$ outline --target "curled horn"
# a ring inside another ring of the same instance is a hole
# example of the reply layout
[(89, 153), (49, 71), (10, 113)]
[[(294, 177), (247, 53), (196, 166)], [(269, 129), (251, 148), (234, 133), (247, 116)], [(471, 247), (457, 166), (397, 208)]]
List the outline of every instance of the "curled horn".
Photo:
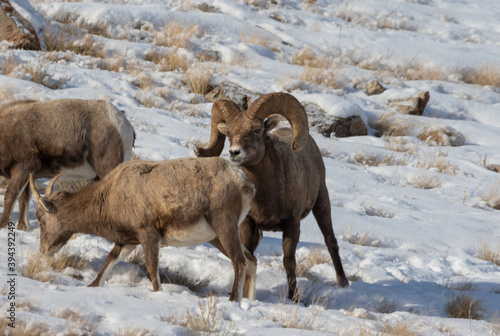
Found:
[(51, 196), (52, 194), (53, 187), (58, 178), (59, 178), (63, 175), (61, 174), (59, 174), (50, 180), (48, 184), (45, 192), (45, 196), (46, 198)]
[(232, 118), (236, 113), (240, 113), (240, 110), (234, 102), (227, 100), (219, 100), (214, 102), (212, 110), (211, 125), (211, 132), (209, 144), (205, 148), (201, 147), (196, 147), (195, 152), (196, 156), (201, 157), (206, 157), (219, 156), (224, 148), (225, 137), (227, 137), (218, 130), (218, 124), (223, 123)]
[(293, 137), (291, 145), (292, 150), (298, 151), (302, 149), (306, 144), (308, 140), (309, 132), (307, 115), (303, 106), (295, 97), (287, 93), (270, 93), (261, 97), (251, 104), (246, 112), (249, 118), (253, 119), (257, 117), (263, 120), (271, 114), (279, 114), (285, 117), (291, 124), (293, 132)]

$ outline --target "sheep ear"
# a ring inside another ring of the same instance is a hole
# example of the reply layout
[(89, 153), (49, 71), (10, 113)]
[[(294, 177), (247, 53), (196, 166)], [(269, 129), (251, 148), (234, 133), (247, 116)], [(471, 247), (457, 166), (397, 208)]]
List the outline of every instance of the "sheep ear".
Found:
[(266, 134), (278, 126), (278, 125), (284, 118), (279, 115), (273, 115), (265, 121), (264, 126), (265, 124), (265, 128)]
[(57, 209), (55, 205), (51, 202), (46, 200), (47, 199), (42, 198), (40, 201), (40, 204), (46, 212), (53, 214), (55, 214), (57, 211)]
[(227, 127), (226, 123), (219, 123), (217, 126), (218, 129), (220, 133), (221, 133), (227, 136), (228, 135), (227, 132)]

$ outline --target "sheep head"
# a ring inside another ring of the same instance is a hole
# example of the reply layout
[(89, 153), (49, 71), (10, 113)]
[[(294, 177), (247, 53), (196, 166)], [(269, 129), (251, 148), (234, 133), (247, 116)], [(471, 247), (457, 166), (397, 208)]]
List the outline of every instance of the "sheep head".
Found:
[(200, 157), (219, 156), (223, 149), (226, 136), (229, 137), (230, 144), (229, 157), (232, 162), (242, 166), (249, 166), (257, 164), (265, 154), (265, 141), (269, 132), (279, 124), (279, 115), (283, 116), (290, 122), (293, 132), (293, 137), (290, 148), (295, 151), (301, 150), (307, 143), (309, 134), (307, 116), (303, 107), (297, 99), (288, 93), (271, 93), (261, 97), (252, 103), (247, 110), (241, 111), (234, 102), (227, 100), (219, 100), (214, 103), (212, 110), (212, 118), (210, 142), (206, 148), (198, 147), (195, 150), (196, 155)]
[(57, 208), (52, 200), (52, 191), (55, 181), (62, 175), (60, 174), (55, 177), (48, 183), (44, 197), (41, 197), (35, 186), (33, 177), (30, 173), (30, 178), (29, 182), (31, 191), (35, 199), (37, 205), (36, 210), (36, 214), (40, 227), (40, 251), (44, 254), (51, 255), (59, 251), (61, 247), (65, 245), (70, 238), (73, 234), (64, 229), (64, 225), (57, 217)]

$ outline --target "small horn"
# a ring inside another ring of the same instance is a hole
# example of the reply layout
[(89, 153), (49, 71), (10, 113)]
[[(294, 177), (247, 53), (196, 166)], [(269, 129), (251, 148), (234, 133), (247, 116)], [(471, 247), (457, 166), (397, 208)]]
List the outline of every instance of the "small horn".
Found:
[(309, 136), (309, 131), (307, 115), (303, 106), (295, 97), (287, 93), (279, 93), (277, 92), (264, 95), (251, 104), (246, 112), (249, 118), (253, 119), (257, 117), (263, 120), (271, 114), (279, 114), (285, 117), (291, 124), (293, 132), (293, 137), (291, 145), (292, 150), (298, 151), (302, 149), (307, 143)]
[(59, 174), (50, 180), (47, 186), (45, 193), (45, 198), (47, 198), (51, 196), (52, 195), (53, 187), (58, 178), (59, 178), (63, 175), (61, 174)]
[(218, 124), (226, 122), (226, 120), (232, 119), (235, 114), (241, 112), (238, 107), (235, 103), (229, 100), (218, 100), (214, 102), (212, 109), (211, 126), (211, 131), (210, 140), (208, 146), (204, 148), (202, 147), (195, 147), (195, 154), (199, 157), (206, 157), (219, 156), (224, 148), (225, 135), (221, 133), (218, 129)]
[(35, 185), (34, 179), (32, 173), (30, 173), (29, 179), (29, 183), (31, 191), (36, 202), (37, 203), (39, 203), (41, 197)]

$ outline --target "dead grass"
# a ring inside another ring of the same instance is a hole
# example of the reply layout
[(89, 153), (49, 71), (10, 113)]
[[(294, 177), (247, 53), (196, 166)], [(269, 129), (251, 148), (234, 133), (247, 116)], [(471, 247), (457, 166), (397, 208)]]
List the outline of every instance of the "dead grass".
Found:
[(354, 232), (354, 226), (352, 223), (347, 230), (343, 229), (340, 238), (341, 239), (348, 242), (352, 244), (364, 246), (370, 246), (375, 247), (380, 246), (380, 240), (371, 237), (371, 232), (366, 232), (362, 234), (358, 233), (359, 232)]
[(32, 82), (45, 86), (53, 90), (62, 89), (65, 85), (70, 79), (65, 74), (65, 69), (63, 69), (63, 74), (58, 77), (60, 78), (55, 79), (56, 75), (57, 65), (49, 60), (46, 56), (42, 56), (41, 59), (32, 62), (28, 64), (23, 64), (18, 67), (19, 72), (25, 73), (29, 77)]
[(302, 81), (314, 83), (319, 85), (334, 89), (341, 89), (343, 86), (341, 82), (337, 78), (335, 70), (334, 70), (310, 67), (306, 66), (302, 71), (298, 77)]
[(471, 84), (485, 86), (489, 86), (500, 87), (500, 67), (497, 65), (486, 64), (482, 64), (475, 68), (465, 68), (457, 70), (457, 72), (460, 76), (461, 80), (466, 83)]
[(379, 333), (398, 336), (416, 336), (420, 335), (419, 328), (414, 324), (409, 321), (398, 321), (394, 324), (390, 324), (387, 320), (381, 327), (377, 335), (381, 334)]
[(414, 188), (423, 189), (432, 189), (437, 188), (441, 186), (441, 179), (430, 175), (416, 174), (410, 178), (408, 182), (409, 183), (408, 185)]
[(460, 173), (460, 169), (446, 160), (442, 158), (433, 156), (424, 156), (413, 164), (411, 164), (415, 167), (429, 170), (444, 174), (451, 175), (457, 175)]
[(409, 156), (398, 157), (394, 154), (389, 155), (380, 153), (368, 153), (362, 150), (361, 150), (352, 155), (352, 160), (356, 163), (366, 166), (376, 166), (374, 167), (383, 166), (405, 166), (409, 164)]
[(298, 299), (296, 303), (286, 304), (284, 299), (280, 305), (280, 309), (272, 315), (271, 320), (279, 324), (284, 328), (288, 328), (304, 330), (314, 330), (314, 325), (318, 315), (319, 311), (324, 309), (328, 301), (327, 298), (320, 298), (313, 301), (309, 307), (305, 308), (302, 304), (304, 299), (303, 295), (305, 291), (299, 287), (297, 290)]
[(45, 282), (49, 282), (55, 278), (55, 274), (51, 270), (46, 259), (43, 254), (36, 252), (30, 251), (27, 256), (26, 261), (22, 270), (21, 273), (23, 276), (37, 281)]
[(390, 314), (396, 311), (397, 305), (396, 303), (392, 301), (385, 298), (383, 298), (383, 299), (377, 302), (376, 304), (372, 305), (371, 310), (372, 310), (378, 313), (385, 314)]
[(481, 300), (477, 299), (477, 301), (472, 295), (460, 293), (461, 294), (453, 294), (452, 298), (446, 303), (445, 312), (448, 316), (452, 318), (473, 319), (479, 320), (483, 318), (483, 309)]
[(225, 319), (224, 315), (226, 308), (219, 305), (219, 297), (210, 292), (204, 301), (204, 303), (200, 298), (197, 311), (193, 312), (187, 309), (185, 314), (179, 317), (179, 316), (175, 314), (166, 316), (160, 314), (160, 320), (173, 324), (182, 326), (187, 329), (188, 334), (191, 336), (203, 336), (207, 335), (222, 336), (236, 335), (235, 322), (231, 322)]
[(200, 29), (198, 25), (182, 21), (170, 20), (162, 27), (160, 31), (155, 32), (153, 39), (154, 44), (161, 46), (171, 47), (188, 48), (191, 38), (198, 33)]
[(478, 254), (476, 256), (481, 259), (491, 262), (497, 265), (498, 266), (500, 266), (500, 242), (495, 248), (490, 242), (490, 237), (491, 236), (487, 235), (483, 238), (479, 240), (480, 247), (479, 250)]
[(15, 328), (11, 328), (8, 324), (10, 321), (3, 317), (0, 321), (0, 334), (7, 336), (33, 336), (48, 335), (52, 334), (50, 327), (48, 325), (41, 323), (35, 323), (28, 321), (29, 322), (23, 321), (16, 321)]
[(279, 48), (277, 47), (277, 43), (265, 32), (258, 33), (252, 34), (248, 34), (248, 32), (244, 30), (243, 29), (240, 33), (240, 41), (244, 42), (244, 43), (261, 45), (274, 52), (279, 52)]
[(212, 77), (212, 71), (211, 67), (206, 65), (199, 64), (189, 68), (186, 72), (184, 79), (189, 88), (190, 92), (195, 93), (202, 94), (206, 94), (210, 89), (210, 84)]
[(108, 56), (108, 52), (104, 47), (104, 45), (96, 40), (92, 35), (83, 33), (76, 27), (72, 25), (63, 25), (52, 23), (44, 30), (44, 41), (46, 46), (46, 50), (50, 52), (57, 51), (63, 52), (70, 51), (80, 55), (89, 56), (96, 58), (105, 58)]
[(149, 330), (142, 328), (134, 327), (128, 326), (130, 325), (127, 325), (120, 327), (116, 330), (115, 335), (116, 336), (154, 336), (157, 334)]
[(57, 275), (53, 272), (61, 272), (68, 268), (73, 269), (67, 274), (79, 280), (83, 279), (79, 272), (87, 267), (88, 261), (82, 256), (71, 255), (67, 249), (63, 249), (49, 258), (38, 252), (30, 251), (27, 256), (26, 261), (22, 270), (22, 275), (31, 279), (43, 282), (49, 282), (55, 279)]
[(16, 59), (13, 55), (5, 55), (4, 57), (4, 61), (0, 63), (0, 71), (2, 74), (7, 76), (13, 73), (16, 69), (18, 65), (18, 61)]
[(500, 210), (500, 182), (497, 182), (486, 194), (483, 198), (488, 206), (496, 210)]
[(408, 136), (412, 134), (412, 130), (419, 124), (415, 121), (410, 121), (407, 119), (399, 117), (399, 113), (395, 112), (389, 112), (391, 113), (386, 113), (373, 122), (372, 122), (370, 126), (375, 129), (379, 131), (379, 136), (384, 137), (397, 137)]
[(75, 310), (68, 308), (63, 309), (56, 309), (51, 312), (51, 316), (63, 319), (67, 321), (66, 332), (68, 336), (91, 335), (95, 334), (101, 320), (102, 320), (102, 316), (94, 317), (86, 316), (83, 312), (82, 308)]
[(320, 68), (325, 69), (329, 67), (331, 63), (327, 57), (322, 57), (317, 55), (309, 46), (305, 48), (293, 53), (291, 59), (292, 63), (298, 65), (308, 67)]
[(500, 336), (500, 317), (499, 312), (500, 311), (496, 310), (493, 315), (492, 319), (490, 322), (490, 335), (493, 336)]
[(429, 125), (418, 137), (419, 139), (430, 145), (435, 146), (451, 146), (455, 147), (464, 145), (465, 140), (464, 135), (459, 132), (451, 127), (447, 126), (445, 127)]
[(191, 67), (191, 63), (187, 57), (183, 55), (177, 49), (173, 49), (168, 51), (157, 51), (151, 50), (147, 52), (145, 56), (145, 60), (155, 63), (157, 66), (159, 71), (179, 71), (184, 72)]

